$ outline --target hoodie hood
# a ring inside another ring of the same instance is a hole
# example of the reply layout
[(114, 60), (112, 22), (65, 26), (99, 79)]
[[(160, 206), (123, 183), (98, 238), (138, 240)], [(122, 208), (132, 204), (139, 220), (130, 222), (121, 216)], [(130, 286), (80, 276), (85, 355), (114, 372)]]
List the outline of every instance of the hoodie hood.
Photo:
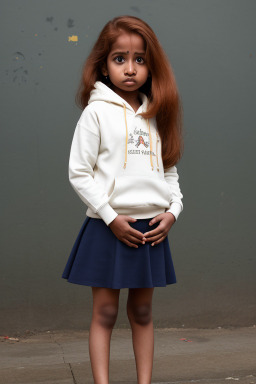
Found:
[[(89, 105), (95, 101), (102, 101), (119, 105), (123, 108), (124, 112), (124, 127), (126, 130), (125, 155), (125, 159), (123, 168), (126, 168), (127, 160), (127, 152), (128, 134), (128, 130), (126, 112), (127, 109), (131, 111), (136, 115), (147, 111), (148, 104), (148, 100), (147, 96), (143, 93), (139, 91), (140, 100), (143, 102), (136, 112), (134, 110), (128, 102), (116, 93), (104, 83), (100, 81), (96, 81), (94, 85), (94, 89), (91, 91), (90, 96), (88, 103)], [(152, 154), (152, 140), (149, 119), (146, 119), (147, 124), (149, 133), (150, 151), (150, 160), (152, 171), (154, 168)], [(158, 152), (157, 143), (159, 142), (158, 133), (156, 132), (157, 139), (156, 142), (157, 164), (157, 170), (159, 173)]]
[[(116, 104), (122, 106), (122, 107), (125, 105), (127, 109), (131, 110), (135, 113), (133, 109), (129, 103), (101, 81), (96, 81), (94, 85), (94, 89), (91, 91), (90, 96), (88, 103), (89, 104), (95, 101), (103, 101)], [(148, 100), (147, 96), (143, 93), (139, 91), (139, 95), (142, 102), (142, 104), (136, 113), (136, 114), (140, 112), (146, 112), (148, 104)]]

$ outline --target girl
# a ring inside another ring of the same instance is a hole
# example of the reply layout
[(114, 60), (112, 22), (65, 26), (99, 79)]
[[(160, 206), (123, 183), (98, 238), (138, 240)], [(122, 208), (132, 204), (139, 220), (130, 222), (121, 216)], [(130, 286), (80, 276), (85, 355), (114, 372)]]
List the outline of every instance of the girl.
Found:
[(93, 298), (93, 310), (89, 336), (89, 351), (93, 376), (95, 384), (107, 384), (109, 379), (109, 358), (111, 334), (118, 314), (120, 288), (129, 288), (127, 303), (127, 314), (131, 326), (138, 384), (150, 384), (152, 375), (154, 340), (152, 313), (152, 298), (154, 288), (177, 283), (167, 235), (183, 208), (182, 199), (175, 165), (182, 155), (182, 109), (174, 76), (166, 55), (151, 27), (136, 16), (116, 17), (105, 25), (85, 63), (76, 101), (83, 110), (74, 132), (69, 161), (69, 178), (72, 186), (87, 207), (86, 217), (72, 250), (62, 276), (72, 283), (91, 286)]

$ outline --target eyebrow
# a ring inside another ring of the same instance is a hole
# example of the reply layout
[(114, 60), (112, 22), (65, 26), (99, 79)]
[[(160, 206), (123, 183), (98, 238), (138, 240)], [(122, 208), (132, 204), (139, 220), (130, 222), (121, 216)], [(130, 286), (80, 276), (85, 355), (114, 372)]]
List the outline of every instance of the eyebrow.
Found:
[[(118, 51), (119, 52), (115, 52), (110, 56), (113, 56), (119, 54), (125, 55), (129, 53), (129, 51), (124, 52)], [(133, 54), (145, 55), (145, 52), (136, 52)]]

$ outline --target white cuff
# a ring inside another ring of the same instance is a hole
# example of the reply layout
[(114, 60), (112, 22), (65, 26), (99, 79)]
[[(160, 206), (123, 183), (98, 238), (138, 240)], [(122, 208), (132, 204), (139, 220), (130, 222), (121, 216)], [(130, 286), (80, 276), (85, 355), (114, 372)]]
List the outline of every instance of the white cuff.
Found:
[(118, 215), (111, 206), (107, 203), (97, 211), (97, 214), (103, 219), (107, 226), (115, 219)]
[(182, 210), (182, 206), (178, 203), (174, 202), (175, 203), (172, 203), (170, 207), (166, 212), (169, 212), (172, 213), (175, 217), (177, 221), (178, 217)]

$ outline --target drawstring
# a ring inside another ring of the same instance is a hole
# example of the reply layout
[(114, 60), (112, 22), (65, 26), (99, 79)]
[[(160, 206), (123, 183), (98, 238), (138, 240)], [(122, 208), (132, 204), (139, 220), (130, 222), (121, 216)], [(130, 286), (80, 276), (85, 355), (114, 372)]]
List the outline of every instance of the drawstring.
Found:
[(123, 103), (124, 107), (125, 122), (126, 126), (126, 140), (125, 153), (125, 157), (124, 168), (126, 168), (127, 160), (127, 151), (128, 135), (127, 121), (126, 118), (126, 105), (124, 104)]
[(152, 170), (154, 169), (152, 155), (152, 141), (150, 129), (150, 125), (148, 119), (147, 120), (149, 132), (150, 148), (150, 159)]
[[(126, 129), (126, 136), (125, 153), (125, 157), (124, 168), (126, 168), (127, 160), (127, 151), (128, 135), (128, 131), (126, 115), (126, 106), (127, 105), (123, 104), (124, 108), (124, 113)], [(148, 118), (147, 121), (149, 131), (150, 149), (150, 160), (152, 171), (154, 168), (153, 164), (152, 151), (152, 140), (150, 126)], [(157, 170), (159, 173), (158, 155), (158, 147), (159, 137), (156, 131), (156, 150), (157, 166)]]
[(156, 132), (156, 151), (157, 165), (157, 171), (159, 172), (158, 156), (158, 142), (160, 141), (157, 131)]

